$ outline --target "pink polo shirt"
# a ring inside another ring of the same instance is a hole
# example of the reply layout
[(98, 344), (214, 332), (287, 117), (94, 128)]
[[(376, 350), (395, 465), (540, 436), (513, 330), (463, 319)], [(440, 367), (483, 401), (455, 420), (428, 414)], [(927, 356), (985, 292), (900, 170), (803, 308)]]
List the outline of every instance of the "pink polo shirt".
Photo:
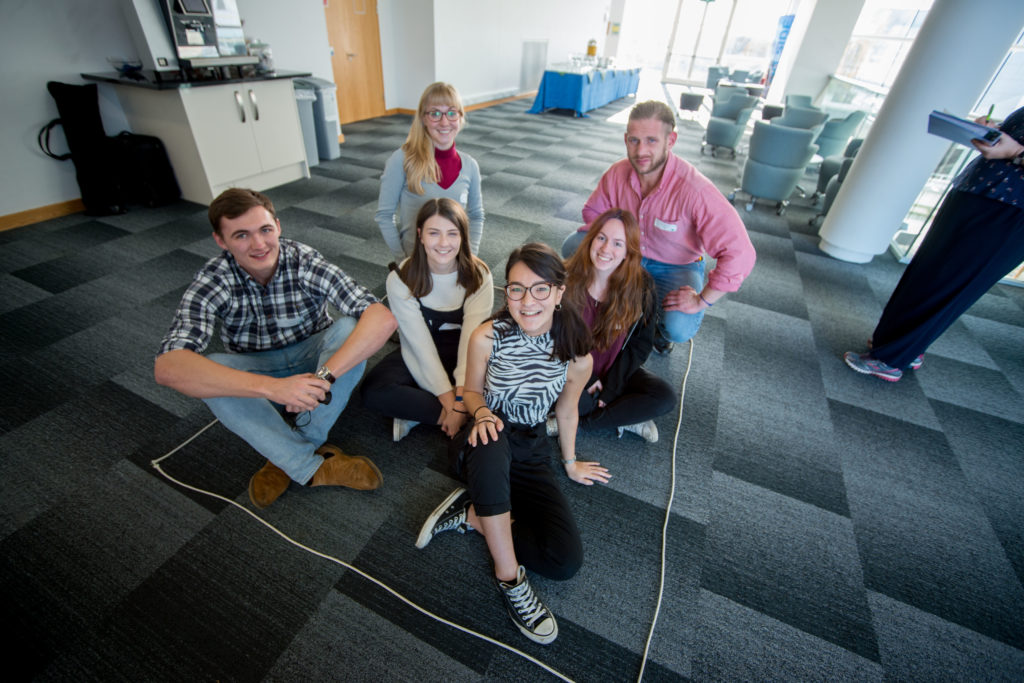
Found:
[(717, 291), (736, 292), (754, 266), (756, 255), (741, 219), (734, 208), (716, 187), (694, 167), (674, 154), (669, 154), (660, 183), (647, 197), (643, 197), (638, 176), (626, 158), (616, 163), (602, 176), (598, 186), (584, 205), (582, 215), (587, 224), (578, 230), (583, 231), (603, 212), (614, 207), (628, 210), (636, 215), (641, 231), (642, 256), (659, 262), (681, 265), (695, 262), (706, 254), (717, 260), (716, 267), (707, 276), (709, 286)]

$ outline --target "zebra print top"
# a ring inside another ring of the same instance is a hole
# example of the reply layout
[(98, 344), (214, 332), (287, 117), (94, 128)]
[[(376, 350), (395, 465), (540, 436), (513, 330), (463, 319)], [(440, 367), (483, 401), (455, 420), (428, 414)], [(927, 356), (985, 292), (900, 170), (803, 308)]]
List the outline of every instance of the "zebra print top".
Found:
[(505, 319), (493, 320), (494, 339), (485, 378), (484, 397), (490, 410), (499, 410), (512, 422), (531, 426), (544, 422), (550, 410), (566, 383), (568, 363), (551, 358), (553, 341), (549, 332), (537, 337), (526, 335), (514, 321)]

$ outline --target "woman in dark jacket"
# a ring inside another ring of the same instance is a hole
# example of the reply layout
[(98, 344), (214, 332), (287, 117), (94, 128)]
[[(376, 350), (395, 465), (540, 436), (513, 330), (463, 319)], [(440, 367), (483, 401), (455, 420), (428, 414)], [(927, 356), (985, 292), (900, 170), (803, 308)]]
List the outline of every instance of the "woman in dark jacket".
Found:
[(595, 219), (579, 248), (567, 262), (567, 282), (566, 305), (577, 307), (590, 328), (594, 338), (592, 375), (579, 403), (580, 427), (587, 430), (617, 427), (620, 438), (624, 431), (630, 431), (652, 443), (658, 440), (658, 431), (653, 419), (671, 410), (676, 400), (673, 390), (666, 382), (642, 367), (653, 347), (658, 312), (656, 292), (653, 279), (642, 266), (639, 228), (635, 217), (628, 210), (610, 209)]

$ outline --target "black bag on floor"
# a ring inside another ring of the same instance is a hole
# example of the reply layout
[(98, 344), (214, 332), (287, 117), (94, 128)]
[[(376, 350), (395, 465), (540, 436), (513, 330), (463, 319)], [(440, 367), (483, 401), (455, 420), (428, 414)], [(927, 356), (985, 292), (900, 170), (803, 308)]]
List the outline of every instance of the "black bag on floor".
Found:
[[(99, 110), (97, 84), (71, 85), (52, 81), (47, 83), (47, 89), (55, 100), (69, 150), (69, 155), (75, 166), (77, 180), (87, 214), (98, 216), (125, 213), (125, 208), (118, 166), (114, 157), (110, 152), (109, 140), (104, 131)], [(40, 131), (39, 142), (44, 152), (54, 156), (47, 148), (49, 132), (56, 124), (52, 121)], [(43, 147), (44, 131), (47, 147)]]
[(165, 205), (180, 198), (181, 193), (164, 146), (161, 140), (154, 136), (136, 134), (125, 131), (111, 139), (122, 174), (121, 187), (127, 202), (152, 207)]
[[(181, 193), (163, 144), (157, 137), (124, 132), (112, 138), (105, 134), (100, 116), (97, 84), (73, 85), (50, 81), (46, 86), (56, 102), (60, 118), (49, 122), (40, 131), (37, 140), (42, 151), (54, 159), (63, 160), (70, 158), (75, 164), (77, 179), (87, 214), (100, 216), (125, 213), (127, 204), (140, 204), (151, 207), (163, 205), (178, 199)], [(49, 140), (50, 132), (58, 124), (63, 127), (69, 150), (68, 154), (57, 154), (52, 151)]]

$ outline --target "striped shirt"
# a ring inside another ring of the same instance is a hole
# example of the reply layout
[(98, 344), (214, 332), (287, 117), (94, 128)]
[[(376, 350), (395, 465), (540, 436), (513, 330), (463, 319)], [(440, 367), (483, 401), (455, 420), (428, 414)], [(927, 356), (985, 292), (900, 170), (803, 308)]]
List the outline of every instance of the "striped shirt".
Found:
[(209, 260), (197, 273), (183, 295), (170, 328), (161, 343), (160, 354), (179, 349), (187, 349), (202, 354), (212, 338), (217, 320), (221, 322), (221, 337), (227, 350), (241, 353), (280, 349), (301, 341), (331, 325), (333, 321), (326, 308), (329, 302), (344, 315), (357, 318), (378, 299), (312, 248), (292, 240), (280, 239), (280, 254), (277, 268), (270, 282), (265, 287), (252, 279), (227, 251)]
[(485, 400), (489, 409), (502, 412), (512, 422), (524, 425), (534, 425), (543, 423), (566, 383), (568, 362), (552, 358), (553, 341), (549, 332), (534, 338), (525, 334), (513, 320), (499, 319), (493, 322), (494, 338), (485, 378)]

